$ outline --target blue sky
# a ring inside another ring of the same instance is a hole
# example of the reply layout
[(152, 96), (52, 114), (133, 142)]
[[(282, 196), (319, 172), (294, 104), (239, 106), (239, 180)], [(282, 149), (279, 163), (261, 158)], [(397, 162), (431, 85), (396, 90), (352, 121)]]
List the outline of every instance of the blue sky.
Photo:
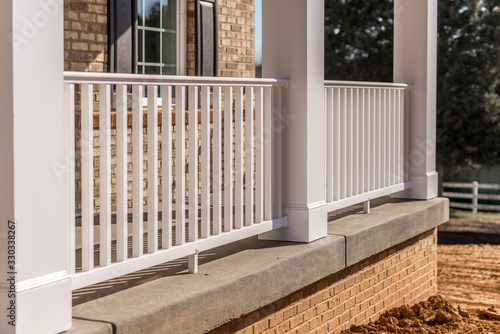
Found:
[(262, 0), (256, 0), (255, 3), (256, 8), (255, 21), (255, 49), (256, 63), (259, 64), (262, 62)]

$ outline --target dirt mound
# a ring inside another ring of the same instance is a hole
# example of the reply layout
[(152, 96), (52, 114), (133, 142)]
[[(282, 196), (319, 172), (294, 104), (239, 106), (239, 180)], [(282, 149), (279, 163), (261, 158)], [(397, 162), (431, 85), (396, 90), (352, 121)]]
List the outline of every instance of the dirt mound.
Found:
[(381, 315), (380, 319), (373, 323), (361, 326), (353, 326), (349, 329), (341, 332), (345, 334), (350, 333), (406, 333), (410, 334), (419, 333), (500, 333), (500, 321), (494, 317), (498, 314), (494, 308), (487, 310), (482, 310), (472, 313), (462, 309), (460, 307), (456, 308), (449, 302), (440, 296), (436, 295), (411, 307), (407, 305), (389, 310)]

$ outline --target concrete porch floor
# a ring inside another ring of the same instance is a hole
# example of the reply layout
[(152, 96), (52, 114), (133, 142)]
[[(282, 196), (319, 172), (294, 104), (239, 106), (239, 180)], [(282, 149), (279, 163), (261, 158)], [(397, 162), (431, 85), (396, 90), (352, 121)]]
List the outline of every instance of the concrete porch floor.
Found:
[(267, 241), (252, 238), (220, 247), (200, 255), (199, 273), (193, 275), (187, 274), (187, 259), (181, 259), (150, 268), (89, 287), (74, 292), (73, 326), (69, 333), (202, 333), (215, 328), (229, 321), (267, 305), (327, 276), (340, 271), (371, 256), (432, 229), (448, 220), (448, 199), (437, 198), (427, 201), (407, 201), (384, 198), (374, 202), (370, 215), (361, 214), (362, 206), (351, 207), (331, 215), (328, 224), (328, 236), (320, 240), (307, 244)]

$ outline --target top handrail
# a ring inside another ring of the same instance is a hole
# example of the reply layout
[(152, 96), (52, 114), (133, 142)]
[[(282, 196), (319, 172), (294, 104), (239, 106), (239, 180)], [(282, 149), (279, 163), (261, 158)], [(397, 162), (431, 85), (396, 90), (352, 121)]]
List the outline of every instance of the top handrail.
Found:
[(327, 80), (325, 80), (325, 87), (344, 87), (367, 88), (397, 88), (412, 89), (414, 85), (410, 84), (401, 83), (379, 82), (354, 81)]
[(256, 86), (283, 87), (287, 88), (289, 85), (289, 80), (280, 79), (258, 78), (244, 78), (222, 77), (190, 76), (158, 75), (135, 74), (115, 73), (76, 72), (68, 71), (64, 71), (64, 79), (65, 83), (69, 83), (78, 84), (85, 83), (137, 85), (147, 84), (168, 85), (201, 86)]

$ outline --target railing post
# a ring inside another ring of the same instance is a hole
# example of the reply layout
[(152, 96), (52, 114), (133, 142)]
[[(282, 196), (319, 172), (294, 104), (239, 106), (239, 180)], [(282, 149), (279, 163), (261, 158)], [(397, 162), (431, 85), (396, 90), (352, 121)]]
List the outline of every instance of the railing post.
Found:
[(69, 225), (70, 172), (68, 127), (69, 121), (64, 112), (63, 57), (63, 1), (15, 0), (4, 0), (0, 15), (0, 142), (0, 223), (0, 333), (58, 333), (71, 328), (71, 280), (67, 270), (67, 253), (69, 249)]
[(436, 171), (436, 75), (437, 35), (437, 0), (395, 0), (394, 7), (394, 81), (413, 84), (414, 88), (411, 95), (409, 120), (410, 128), (408, 161), (405, 161), (409, 169), (409, 176), (412, 183), (412, 188), (396, 195), (397, 197), (421, 199), (429, 199), (437, 196), (438, 182), (438, 175)]
[[(267, 239), (308, 242), (326, 236), (327, 228), (325, 163), (326, 143), (325, 131), (324, 80), (324, 2), (315, 0), (275, 0), (263, 2), (263, 76), (287, 79), (291, 80), (289, 88), (282, 90), (281, 119), (273, 119), (273, 138), (282, 138), (282, 203), (283, 215), (288, 216), (289, 228), (274, 231), (260, 236)], [(279, 154), (275, 147), (275, 154)]]
[(472, 190), (473, 194), (472, 203), (473, 206), (472, 211), (473, 213), (477, 213), (478, 209), (478, 201), (479, 187), (479, 183), (476, 181), (475, 181), (471, 184), (473, 185)]

